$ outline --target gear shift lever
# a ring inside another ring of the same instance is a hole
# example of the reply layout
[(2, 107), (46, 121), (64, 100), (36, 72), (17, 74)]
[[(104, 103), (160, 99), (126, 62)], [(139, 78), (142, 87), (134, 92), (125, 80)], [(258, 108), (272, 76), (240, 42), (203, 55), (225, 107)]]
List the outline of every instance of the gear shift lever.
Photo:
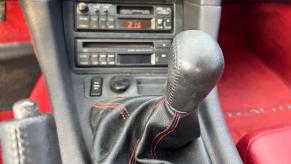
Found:
[(192, 30), (183, 32), (177, 35), (174, 40), (171, 49), (171, 53), (169, 61), (168, 77), (167, 92), (167, 100), (169, 107), (178, 112), (190, 112), (197, 108), (197, 107), (214, 87), (219, 79), (223, 71), (224, 63), (222, 52), (219, 46), (210, 36), (205, 33), (201, 31), (196, 31)]
[(222, 52), (217, 44), (210, 36), (203, 32), (199, 31), (186, 31), (177, 35), (173, 41), (169, 63), (167, 91), (167, 95), (158, 97), (154, 96), (144, 96), (132, 97), (121, 99), (115, 99), (108, 102), (98, 102), (93, 106), (91, 114), (91, 121), (92, 133), (95, 134), (92, 155), (92, 160), (96, 163), (179, 163), (183, 161), (186, 163), (195, 163), (195, 155), (197, 151), (197, 142), (191, 142), (200, 137), (200, 128), (198, 116), (198, 106), (213, 88), (219, 79), (223, 71), (224, 63)]

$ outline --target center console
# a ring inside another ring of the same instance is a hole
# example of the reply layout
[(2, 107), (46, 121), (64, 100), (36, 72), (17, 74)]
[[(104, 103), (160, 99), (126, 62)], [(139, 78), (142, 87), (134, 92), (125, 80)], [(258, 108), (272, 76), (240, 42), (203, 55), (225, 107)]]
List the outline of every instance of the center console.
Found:
[[(92, 163), (95, 139), (99, 132), (92, 130), (92, 108), (97, 109), (108, 105), (99, 103), (113, 100), (125, 100), (131, 104), (130, 97), (137, 101), (141, 96), (145, 102), (148, 97), (158, 97), (166, 94), (166, 89), (168, 77), (168, 62), (170, 58), (171, 46), (176, 35), (181, 32), (188, 30), (200, 30), (209, 34), (213, 39), (217, 38), (221, 11), (220, 0), (121, 0), (22, 0), (21, 4), (33, 39), (33, 44), (42, 70), (46, 78), (56, 123), (60, 148), (62, 163), (78, 164), (83, 163)], [(201, 134), (197, 133), (198, 137), (193, 143), (191, 158), (195, 159), (190, 163), (242, 163), (232, 141), (222, 115), (216, 89), (214, 89), (204, 100), (199, 107), (198, 117)], [(122, 117), (127, 118), (127, 113), (122, 112)], [(138, 104), (145, 109), (150, 109), (142, 104)], [(94, 122), (97, 118), (93, 119), (94, 124), (98, 126), (98, 122)], [(113, 134), (120, 135), (115, 130)], [(158, 136), (155, 142), (160, 142)], [(108, 134), (108, 138), (115, 136)], [(135, 110), (131, 105), (130, 109)]]
[[(64, 28), (66, 36), (66, 44), (68, 47), (69, 62), (72, 69), (76, 74), (94, 74), (96, 75), (84, 79), (84, 93), (86, 97), (122, 97), (142, 95), (161, 95), (165, 91), (168, 60), (169, 53), (172, 41), (175, 35), (184, 30), (183, 21), (183, 1), (152, 1), (146, 2), (126, 1), (120, 2), (108, 1), (104, 2), (92, 1), (77, 1), (75, 2), (64, 2), (63, 10), (64, 20)], [(126, 82), (126, 86), (122, 85)]]

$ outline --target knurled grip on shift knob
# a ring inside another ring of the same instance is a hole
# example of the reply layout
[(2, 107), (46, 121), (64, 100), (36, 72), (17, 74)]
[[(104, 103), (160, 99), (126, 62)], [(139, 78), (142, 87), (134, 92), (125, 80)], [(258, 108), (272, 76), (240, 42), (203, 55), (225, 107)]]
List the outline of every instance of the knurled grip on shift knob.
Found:
[(190, 112), (196, 109), (197, 107), (215, 86), (220, 78), (223, 72), (224, 64), (223, 54), (217, 42), (207, 34), (205, 32), (193, 30), (190, 30), (179, 33), (174, 39), (172, 45), (169, 59), (168, 70), (167, 98), (168, 105), (173, 109), (179, 112)]

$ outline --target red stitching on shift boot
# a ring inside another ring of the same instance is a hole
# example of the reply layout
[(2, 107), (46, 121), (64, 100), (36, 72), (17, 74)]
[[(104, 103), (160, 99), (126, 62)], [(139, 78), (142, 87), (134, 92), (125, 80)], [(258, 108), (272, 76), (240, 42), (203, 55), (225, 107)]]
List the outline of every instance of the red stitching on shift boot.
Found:
[(95, 108), (100, 109), (106, 109), (111, 108), (115, 109), (119, 111), (123, 118), (124, 119), (126, 120), (127, 117), (125, 116), (123, 112), (120, 108), (116, 108), (116, 106), (94, 106)]
[(127, 109), (123, 104), (115, 102), (99, 102), (101, 103), (97, 103), (95, 104), (108, 105), (112, 105), (121, 107), (123, 111), (125, 114), (125, 115), (129, 116), (129, 113)]
[(165, 98), (163, 98), (157, 102), (146, 114), (146, 117), (144, 118), (146, 118), (150, 115), (161, 105), (165, 102)]
[(136, 159), (134, 158), (135, 152), (137, 148), (138, 144), (140, 140), (141, 139), (138, 139), (134, 146), (132, 153), (130, 157), (129, 163), (127, 164), (132, 164), (132, 160), (134, 160), (134, 164), (136, 163)]
[(153, 153), (155, 159), (156, 157), (157, 159), (156, 150), (157, 146), (161, 141), (163, 139), (168, 135), (174, 131), (177, 127), (180, 120), (180, 117), (179, 114), (175, 125), (174, 128), (163, 135), (159, 138), (154, 147), (154, 155)]
[(170, 129), (175, 121), (177, 114), (176, 112), (175, 112), (171, 120), (167, 126), (166, 129), (165, 129), (157, 134), (154, 138), (152, 143), (151, 146), (151, 153), (153, 158), (155, 158), (155, 154), (154, 154), (156, 142), (154, 141), (159, 140), (157, 139), (161, 137), (159, 136), (161, 136), (169, 130), (170, 130)]
[(119, 103), (113, 103), (99, 102), (101, 103), (96, 103), (94, 107), (99, 109), (112, 108), (120, 111), (120, 113), (125, 121), (129, 116), (129, 114), (127, 110), (124, 105), (123, 105)]
[(129, 116), (129, 113), (127, 109), (123, 104), (114, 102), (111, 104), (114, 104), (118, 106), (122, 107), (126, 115)]

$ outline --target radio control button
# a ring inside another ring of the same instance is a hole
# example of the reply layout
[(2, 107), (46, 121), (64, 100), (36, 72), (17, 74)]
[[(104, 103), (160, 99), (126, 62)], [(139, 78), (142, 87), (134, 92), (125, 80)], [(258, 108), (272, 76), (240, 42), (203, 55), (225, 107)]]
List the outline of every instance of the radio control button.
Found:
[(92, 53), (90, 57), (91, 66), (92, 65), (98, 65), (99, 63), (99, 55), (96, 53)]
[(78, 56), (77, 61), (77, 65), (80, 66), (88, 66), (90, 64), (89, 59), (89, 53), (79, 53)]
[(106, 29), (106, 22), (107, 20), (105, 16), (100, 16), (99, 21), (99, 28), (102, 29)]
[(107, 57), (106, 53), (100, 53), (99, 59), (99, 63), (102, 65), (106, 65), (107, 63)]
[(157, 6), (156, 9), (156, 14), (159, 15), (167, 16), (171, 16), (172, 12), (172, 8), (171, 7)]
[(98, 16), (91, 16), (91, 29), (98, 29), (99, 25), (98, 18)]
[(87, 53), (80, 53), (79, 56), (79, 58), (85, 59), (89, 58), (89, 54)]
[(103, 11), (103, 15), (108, 15), (108, 9), (104, 9)]
[(117, 11), (116, 6), (117, 5), (111, 5), (108, 9), (108, 15), (116, 15), (116, 9)]
[(107, 19), (107, 28), (110, 29), (114, 29), (115, 27), (115, 18), (114, 17), (110, 17), (110, 15)]
[(157, 21), (157, 23), (158, 25), (162, 25), (163, 23), (163, 19), (162, 18), (158, 18)]
[(76, 23), (77, 29), (89, 29), (90, 28), (89, 23), (89, 16), (77, 16), (77, 22)]
[(107, 61), (109, 65), (114, 65), (115, 63), (115, 54), (113, 53), (108, 53), (107, 57)]
[(87, 13), (89, 10), (88, 4), (81, 2), (83, 3), (79, 3), (78, 6), (78, 11), (81, 13)]
[(101, 15), (115, 15), (116, 13), (116, 6), (115, 6), (111, 4), (102, 4), (102, 8)]
[(101, 4), (92, 4), (92, 6), (91, 13), (89, 14), (93, 15), (97, 15), (97, 17), (100, 13), (102, 6), (101, 8)]
[(107, 15), (108, 13), (108, 5), (106, 4), (102, 4), (102, 9), (101, 7), (100, 15)]
[(89, 66), (89, 61), (87, 60), (79, 60), (78, 65), (79, 66)]
[(161, 53), (157, 53), (156, 56), (156, 65), (163, 65), (164, 66), (168, 65), (168, 53), (164, 52), (159, 52)]
[(171, 41), (159, 41), (155, 43), (155, 47), (158, 48), (170, 48), (171, 46)]
[(170, 18), (164, 18), (164, 19), (163, 23), (164, 29), (171, 30), (172, 28), (172, 19)]
[(100, 9), (95, 9), (94, 12), (94, 14), (99, 15), (100, 13)]
[(163, 18), (157, 18), (156, 21), (156, 29), (158, 29), (159, 30), (164, 28), (163, 23), (164, 19), (163, 21)]

